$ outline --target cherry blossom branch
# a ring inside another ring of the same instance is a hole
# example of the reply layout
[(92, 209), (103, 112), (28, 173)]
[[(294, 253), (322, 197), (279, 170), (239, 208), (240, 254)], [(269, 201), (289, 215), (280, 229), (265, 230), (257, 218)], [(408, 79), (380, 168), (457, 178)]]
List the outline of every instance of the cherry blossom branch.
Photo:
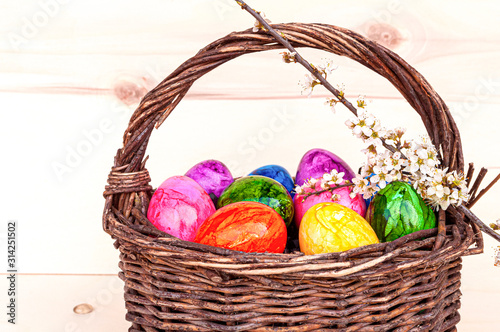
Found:
[(306, 193), (303, 198), (302, 201), (303, 202), (309, 197), (315, 195), (319, 195), (325, 192), (329, 192), (329, 191), (333, 193), (334, 190), (345, 187), (354, 186), (354, 183), (350, 182), (351, 183), (347, 183), (340, 185), (339, 185), (332, 187), (327, 188), (322, 190), (311, 192)]
[[(412, 180), (415, 184), (417, 192), (425, 199), (429, 199), (436, 208), (440, 207), (445, 210), (450, 204), (459, 205), (467, 198), (467, 185), (462, 174), (458, 174), (454, 171), (448, 173), (437, 167), (440, 163), (437, 157), (438, 153), (433, 145), (424, 141), (420, 144), (403, 146), (395, 136), (397, 130), (387, 134), (380, 134), (386, 131), (380, 127), (380, 123), (373, 116), (357, 110), (345, 97), (344, 92), (336, 89), (326, 80), (328, 69), (319, 66), (317, 68), (302, 57), (287, 39), (284, 33), (273, 29), (263, 15), (249, 7), (244, 1), (235, 0), (240, 6), (254, 17), (257, 21), (254, 27), (253, 31), (263, 30), (274, 37), (278, 42), (291, 52), (290, 54), (285, 53), (283, 59), (287, 62), (298, 62), (310, 72), (312, 76), (307, 75), (306, 87), (313, 89), (315, 85), (321, 84), (334, 95), (334, 99), (329, 99), (330, 104), (340, 102), (355, 115), (357, 119), (349, 120), (345, 123), (352, 129), (354, 135), (371, 144), (366, 151), (368, 156), (372, 151), (377, 158), (371, 158), (365, 170), (362, 179), (357, 178), (353, 192), (360, 187), (364, 196), (377, 192), (376, 188), (383, 188), (389, 182), (403, 177), (401, 166), (408, 168), (416, 177)], [(381, 145), (393, 155), (386, 155), (379, 153), (376, 148)], [(396, 163), (398, 168), (386, 163), (387, 158)], [(366, 172), (371, 167), (373, 171), (377, 166), (379, 172)], [(400, 165), (398, 159), (404, 159), (406, 165)], [(363, 109), (363, 103), (358, 102), (358, 107)], [(422, 172), (418, 177), (417, 170)]]
[(255, 17), (256, 20), (260, 22), (265, 29), (281, 44), (287, 48), (290, 52), (295, 53), (295, 57), (296, 61), (305, 67), (315, 78), (319, 80), (324, 87), (328, 90), (347, 108), (355, 115), (357, 116), (357, 110), (348, 100), (344, 98), (342, 93), (331, 85), (321, 74), (320, 72), (302, 57), (286, 38), (284, 34), (273, 29), (265, 19), (257, 12), (250, 7), (243, 1), (234, 0), (239, 4), (243, 10), (245, 10)]
[[(344, 93), (333, 87), (319, 71), (301, 56), (286, 38), (282, 32), (278, 32), (270, 26), (266, 19), (261, 16), (260, 12), (254, 10), (243, 1), (239, 0), (235, 0), (242, 9), (248, 12), (262, 25), (263, 29), (271, 34), (277, 41), (288, 49), (292, 53), (294, 53), (294, 60), (302, 65), (329, 91), (349, 110), (355, 115), (358, 116), (357, 110), (350, 101), (346, 99)], [(381, 139), (382, 145), (391, 152), (399, 151), (392, 146), (388, 145), (382, 137)], [(406, 156), (402, 155), (405, 160)]]
[(493, 238), (499, 242), (500, 242), (500, 235), (485, 224), (476, 216), (466, 207), (462, 205), (461, 205), (457, 207), (458, 211), (462, 212), (463, 213), (474, 223), (485, 233), (489, 235)]

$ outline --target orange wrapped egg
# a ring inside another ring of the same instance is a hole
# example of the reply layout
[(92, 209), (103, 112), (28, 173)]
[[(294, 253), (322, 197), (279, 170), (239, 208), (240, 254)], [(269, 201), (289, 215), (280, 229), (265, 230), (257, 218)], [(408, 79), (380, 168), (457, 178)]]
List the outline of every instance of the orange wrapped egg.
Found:
[(307, 255), (344, 251), (358, 247), (371, 244), (380, 243), (374, 231), (366, 220), (357, 213), (350, 209), (339, 204), (330, 202), (324, 202), (315, 205), (308, 209), (301, 221), (299, 231), (299, 238), (300, 250)]
[(194, 242), (229, 249), (246, 252), (259, 252), (282, 253), (285, 248), (287, 240), (287, 229), (285, 223), (279, 214), (273, 209), (265, 204), (249, 201), (241, 201), (224, 206), (217, 210), (214, 214), (207, 218), (197, 232)]

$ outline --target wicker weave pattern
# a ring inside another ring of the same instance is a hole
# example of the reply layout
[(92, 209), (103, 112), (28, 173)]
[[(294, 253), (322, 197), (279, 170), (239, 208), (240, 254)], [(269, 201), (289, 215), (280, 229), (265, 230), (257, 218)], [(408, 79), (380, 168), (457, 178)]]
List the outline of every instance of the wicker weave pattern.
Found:
[[(268, 35), (247, 30), (233, 33), (209, 45), (183, 64), (153, 90), (147, 94), (132, 117), (124, 136), (124, 147), (118, 151), (105, 191), (106, 202), (103, 219), (104, 230), (117, 240), (115, 245), (120, 251), (120, 276), (124, 281), (127, 319), (133, 323), (130, 331), (313, 331), (453, 331), (458, 321), (461, 256), (482, 252), (482, 239), (480, 231), (453, 208), (439, 214), (439, 228), (414, 233), (392, 242), (372, 245), (339, 253), (305, 256), (300, 253), (278, 254), (248, 254), (181, 241), (153, 228), (145, 216), (151, 193), (150, 179), (145, 166), (145, 151), (153, 128), (161, 125), (197, 79), (218, 66), (242, 54), (282, 48)], [(294, 47), (311, 47), (346, 56), (381, 74), (393, 84), (420, 115), (434, 144), (442, 148), (441, 162), (452, 169), (463, 170), (463, 160), (459, 133), (445, 104), (422, 76), (395, 54), (381, 46), (349, 30), (327, 25), (292, 23), (272, 26), (285, 34)]]

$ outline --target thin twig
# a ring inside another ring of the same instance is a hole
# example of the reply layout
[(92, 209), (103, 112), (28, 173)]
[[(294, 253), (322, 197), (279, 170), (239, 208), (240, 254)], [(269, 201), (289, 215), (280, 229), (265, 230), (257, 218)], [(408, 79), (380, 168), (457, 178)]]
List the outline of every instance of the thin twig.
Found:
[(339, 90), (335, 88), (308, 62), (304, 59), (290, 43), (286, 38), (283, 33), (279, 33), (268, 24), (265, 19), (262, 18), (262, 16), (250, 7), (243, 1), (235, 0), (239, 5), (257, 19), (270, 34), (275, 37), (277, 41), (287, 48), (290, 52), (295, 53), (295, 59), (302, 65), (314, 76), (320, 81), (323, 86), (338, 98), (340, 102), (346, 106), (353, 114), (357, 116), (357, 110), (347, 99), (343, 98)]
[(333, 187), (317, 191), (311, 192), (306, 193), (303, 198), (302, 201), (303, 202), (309, 197), (315, 195), (319, 195), (322, 193), (330, 191), (333, 193), (334, 190), (345, 187), (353, 186), (355, 184), (351, 182), (349, 183), (347, 183)]
[[(241, 7), (243, 9), (250, 13), (261, 25), (263, 30), (270, 34), (281, 44), (294, 54), (294, 60), (302, 65), (329, 91), (348, 109), (357, 116), (357, 109), (345, 98), (343, 93), (333, 87), (319, 71), (302, 57), (286, 38), (283, 32), (278, 32), (270, 26), (266, 20), (257, 12), (250, 7), (243, 1), (239, 0), (235, 0)], [(471, 199), (474, 200), (474, 196), (481, 181), (484, 176), (484, 171), (482, 169), (476, 181), (472, 187), (471, 193), (472, 191)], [(404, 159), (408, 159), (401, 151), (387, 144), (384, 138), (380, 138), (384, 147), (393, 153), (399, 151)], [(312, 194), (317, 194), (330, 190), (330, 189), (322, 190)], [(473, 172), (473, 167), (472, 165), (470, 170), (469, 168), (469, 172)]]
[(458, 206), (457, 209), (463, 213), (468, 217), (469, 217), (471, 221), (477, 225), (483, 232), (489, 235), (495, 239), (499, 242), (500, 242), (500, 234), (499, 234), (494, 231), (488, 226), (485, 224), (476, 216), (466, 207), (462, 205)]
[[(321, 84), (337, 98), (339, 102), (340, 102), (355, 115), (358, 116), (357, 109), (343, 96), (345, 95), (331, 85), (320, 72), (302, 57), (286, 38), (284, 34), (273, 29), (263, 17), (256, 11), (249, 6), (243, 1), (235, 0), (241, 7), (243, 9), (250, 13), (264, 28), (268, 32), (281, 44), (287, 48), (291, 52), (295, 54), (294, 59), (308, 70)], [(387, 144), (383, 138), (380, 138), (384, 147), (393, 153), (397, 151), (395, 148)], [(402, 153), (402, 158), (406, 159), (408, 158)]]
[(472, 179), (474, 172), (474, 165), (472, 162), (468, 164), (470, 165), (469, 166), (466, 177), (467, 183), (469, 189), (472, 183)]
[(486, 168), (482, 167), (478, 175), (477, 176), (475, 181), (474, 184), (473, 184), (469, 194), (470, 194), (469, 199), (471, 201), (475, 200), (475, 197), (481, 183), (486, 175), (487, 171), (488, 171)]
[(467, 206), (469, 209), (477, 203), (482, 196), (488, 192), (494, 184), (500, 180), (500, 175), (499, 173), (496, 177), (488, 186), (481, 190), (479, 194), (468, 202)]

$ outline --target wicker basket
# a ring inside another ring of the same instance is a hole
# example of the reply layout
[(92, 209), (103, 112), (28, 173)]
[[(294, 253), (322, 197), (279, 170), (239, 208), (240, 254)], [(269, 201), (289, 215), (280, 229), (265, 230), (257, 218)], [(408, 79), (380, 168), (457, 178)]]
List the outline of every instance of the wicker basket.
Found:
[[(482, 232), (466, 217), (453, 208), (439, 212), (438, 228), (417, 232), (391, 242), (366, 246), (344, 252), (307, 256), (297, 252), (285, 254), (249, 254), (182, 241), (155, 229), (145, 217), (152, 190), (146, 165), (145, 151), (153, 128), (159, 126), (174, 109), (197, 79), (225, 62), (244, 54), (283, 48), (268, 33), (247, 31), (232, 33), (210, 44), (184, 63), (155, 88), (146, 95), (133, 115), (124, 135), (124, 145), (117, 153), (104, 194), (106, 199), (103, 220), (103, 229), (116, 240), (115, 246), (120, 252), (120, 277), (125, 283), (126, 319), (132, 322), (131, 331), (389, 331), (454, 331), (459, 320), (461, 256), (483, 252)], [(310, 47), (349, 57), (383, 76), (391, 82), (419, 114), (434, 144), (442, 148), (442, 164), (453, 170), (463, 170), (463, 159), (459, 133), (446, 105), (423, 77), (396, 54), (352, 31), (330, 25), (293, 23), (272, 25), (275, 29), (282, 32), (294, 47)]]

